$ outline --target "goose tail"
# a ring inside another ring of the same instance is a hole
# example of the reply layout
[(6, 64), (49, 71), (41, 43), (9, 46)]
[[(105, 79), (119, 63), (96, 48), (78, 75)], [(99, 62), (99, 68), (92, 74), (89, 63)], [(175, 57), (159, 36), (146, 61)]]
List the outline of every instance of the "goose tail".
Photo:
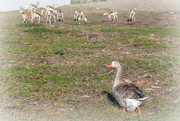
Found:
[(144, 97), (142, 98), (137, 99), (140, 101), (143, 101), (147, 99), (150, 99), (152, 97)]

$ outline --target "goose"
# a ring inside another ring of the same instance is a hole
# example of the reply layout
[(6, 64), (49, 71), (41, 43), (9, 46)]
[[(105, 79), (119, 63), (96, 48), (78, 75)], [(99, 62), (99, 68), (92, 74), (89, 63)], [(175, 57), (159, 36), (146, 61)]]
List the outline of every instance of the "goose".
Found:
[(114, 61), (107, 67), (115, 67), (117, 69), (116, 78), (115, 78), (112, 90), (113, 95), (116, 100), (123, 109), (124, 112), (129, 111), (134, 111), (137, 107), (138, 111), (138, 114), (141, 114), (139, 106), (143, 103), (141, 102), (145, 100), (149, 98), (151, 98), (144, 95), (142, 90), (136, 85), (132, 83), (128, 83), (124, 82), (121, 80), (123, 73), (123, 69), (120, 63), (121, 62), (115, 61)]

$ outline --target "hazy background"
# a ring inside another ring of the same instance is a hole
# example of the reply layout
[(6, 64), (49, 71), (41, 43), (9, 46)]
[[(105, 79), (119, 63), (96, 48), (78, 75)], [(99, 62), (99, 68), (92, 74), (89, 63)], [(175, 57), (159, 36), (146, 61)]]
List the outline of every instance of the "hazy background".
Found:
[[(123, 12), (129, 12), (133, 6), (137, 6), (137, 11), (141, 11), (152, 12), (150, 11), (159, 12), (166, 12), (173, 11), (180, 12), (180, 0), (107, 0), (107, 2), (101, 2), (100, 4), (100, 2), (92, 4), (91, 6), (98, 6), (99, 8), (103, 8), (110, 9), (108, 10), (114, 9), (120, 12), (120, 11)], [(89, 6), (88, 4), (87, 6)]]
[(15, 10), (19, 10), (20, 6), (26, 8), (24, 9), (28, 9), (30, 4), (36, 4), (36, 1), (40, 2), (39, 7), (45, 7), (47, 5), (51, 5), (58, 4), (58, 6), (67, 5), (68, 5), (70, 4), (70, 0), (1, 0), (0, 5), (0, 11), (8, 11)]
[[(125, 12), (129, 12), (129, 11), (133, 6), (137, 6), (138, 7), (138, 11), (144, 11), (151, 12), (149, 11), (160, 12), (166, 12), (173, 11), (180, 12), (180, 0), (106, 0), (106, 2), (99, 2), (105, 0), (5, 0), (1, 0), (0, 3), (0, 11), (4, 11), (19, 10), (20, 6), (26, 8), (24, 9), (28, 9), (29, 8), (29, 4), (36, 4), (36, 1), (40, 2), (39, 8), (40, 7), (46, 7), (46, 5), (52, 5), (57, 4), (57, 6), (70, 5), (70, 3), (74, 4), (81, 3), (85, 3), (81, 5), (84, 7), (88, 6), (95, 7), (110, 9), (114, 9), (118, 11)], [(86, 4), (89, 3), (91, 4)], [(80, 2), (81, 1), (83, 2)], [(94, 2), (95, 1), (97, 2)]]

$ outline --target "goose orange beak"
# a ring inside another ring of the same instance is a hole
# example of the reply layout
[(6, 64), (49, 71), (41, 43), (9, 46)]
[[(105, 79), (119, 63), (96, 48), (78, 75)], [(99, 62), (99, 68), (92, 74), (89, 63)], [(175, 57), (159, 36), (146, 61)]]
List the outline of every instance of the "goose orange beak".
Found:
[(107, 67), (113, 67), (113, 63), (112, 63)]

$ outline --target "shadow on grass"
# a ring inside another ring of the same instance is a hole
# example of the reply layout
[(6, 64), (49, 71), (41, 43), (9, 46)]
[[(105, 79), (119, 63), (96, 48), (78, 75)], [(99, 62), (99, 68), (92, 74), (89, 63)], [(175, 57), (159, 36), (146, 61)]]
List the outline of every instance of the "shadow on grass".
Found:
[(115, 98), (114, 99), (113, 94), (106, 91), (103, 91), (102, 93), (107, 95), (107, 99), (111, 102), (112, 102), (114, 106), (118, 106), (119, 108), (119, 105)]

